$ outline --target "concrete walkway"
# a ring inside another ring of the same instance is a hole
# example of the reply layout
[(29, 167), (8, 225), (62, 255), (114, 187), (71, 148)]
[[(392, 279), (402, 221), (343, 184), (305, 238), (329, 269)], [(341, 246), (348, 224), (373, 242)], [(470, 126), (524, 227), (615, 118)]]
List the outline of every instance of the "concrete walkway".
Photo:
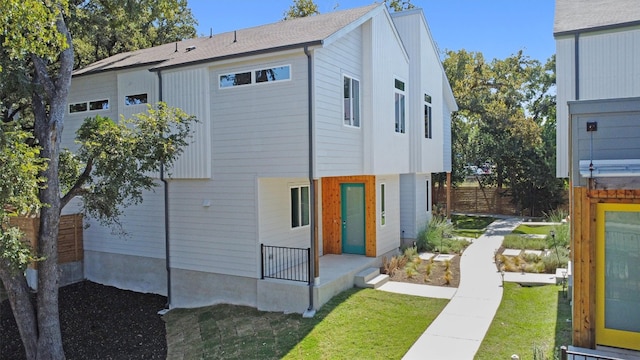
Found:
[(411, 360), (415, 359), (444, 360), (454, 359), (459, 360), (473, 359), (492, 321), (501, 301), (503, 289), (501, 277), (494, 264), (494, 253), (501, 245), (504, 235), (508, 234), (520, 223), (521, 219), (506, 219), (496, 221), (489, 225), (485, 234), (477, 239), (465, 250), (461, 259), (460, 269), (461, 277), (460, 285), (449, 303), (402, 359)]

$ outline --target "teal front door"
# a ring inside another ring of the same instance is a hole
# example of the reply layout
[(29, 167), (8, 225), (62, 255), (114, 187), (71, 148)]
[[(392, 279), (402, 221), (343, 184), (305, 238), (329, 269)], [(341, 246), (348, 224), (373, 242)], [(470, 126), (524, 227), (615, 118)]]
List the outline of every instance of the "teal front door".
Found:
[(342, 227), (342, 253), (365, 255), (365, 197), (364, 184), (360, 183), (353, 184), (351, 183), (345, 183), (341, 185), (341, 205)]

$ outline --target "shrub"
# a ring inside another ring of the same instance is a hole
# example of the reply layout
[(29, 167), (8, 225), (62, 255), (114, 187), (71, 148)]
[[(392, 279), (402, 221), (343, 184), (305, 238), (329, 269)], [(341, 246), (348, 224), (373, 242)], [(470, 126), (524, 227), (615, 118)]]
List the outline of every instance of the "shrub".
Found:
[[(551, 251), (545, 256), (542, 259), (543, 264), (544, 262), (545, 273), (555, 273), (556, 268), (566, 268), (569, 260), (569, 254), (567, 248), (558, 248), (558, 254), (556, 254), (555, 249)], [(558, 257), (561, 260), (558, 263)]]
[(418, 274), (418, 271), (412, 266), (410, 266), (405, 269), (405, 273), (408, 278), (412, 278)]
[(411, 260), (412, 259), (418, 256), (418, 252), (417, 247), (413, 246), (415, 247), (410, 247), (405, 249), (404, 252), (404, 256)]
[(445, 283), (447, 285), (449, 285), (451, 283), (452, 277), (452, 272), (450, 270), (446, 270), (444, 277)]
[(432, 219), (424, 230), (419, 233), (417, 241), (417, 249), (420, 251), (434, 251), (440, 248), (444, 238), (450, 237), (453, 230), (453, 225), (449, 223), (446, 219), (436, 217), (432, 217)]

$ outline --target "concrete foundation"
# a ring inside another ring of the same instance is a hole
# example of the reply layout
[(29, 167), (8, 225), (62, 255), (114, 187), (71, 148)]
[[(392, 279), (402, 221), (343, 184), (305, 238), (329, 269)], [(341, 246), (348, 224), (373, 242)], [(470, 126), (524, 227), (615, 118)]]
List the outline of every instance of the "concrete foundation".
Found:
[(174, 268), (171, 271), (172, 279), (171, 308), (189, 308), (205, 306), (223, 303), (230, 304), (257, 307), (257, 279), (220, 274), (201, 272)]
[(166, 296), (167, 276), (165, 259), (152, 258), (126, 255), (91, 251), (85, 249), (84, 256), (84, 274), (86, 279), (97, 283), (116, 287), (122, 289), (130, 290), (143, 293), (152, 293)]

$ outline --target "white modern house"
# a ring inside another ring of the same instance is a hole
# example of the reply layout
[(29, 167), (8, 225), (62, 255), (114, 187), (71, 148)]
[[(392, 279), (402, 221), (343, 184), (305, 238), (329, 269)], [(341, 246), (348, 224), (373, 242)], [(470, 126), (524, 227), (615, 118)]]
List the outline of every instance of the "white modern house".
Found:
[(430, 218), (431, 172), (451, 172), (450, 115), (457, 107), (421, 9), (390, 14), (383, 3), (364, 7), (280, 22), (116, 55), (75, 71), (69, 97), (69, 112), (65, 118), (64, 145), (74, 149), (72, 136), (84, 118), (100, 114), (115, 119), (145, 111), (146, 105), (162, 101), (198, 117), (191, 144), (169, 174), (158, 174), (158, 191), (146, 193), (142, 205), (128, 208), (121, 219), (128, 236), (120, 237), (93, 221), (84, 234), (84, 271), (88, 280), (132, 290), (167, 295), (170, 307), (190, 307), (221, 303), (243, 304), (265, 310), (301, 312), (319, 307), (337, 293), (354, 285), (354, 274), (397, 252), (403, 238), (414, 239)]
[(640, 359), (640, 6), (636, 0), (607, 1), (557, 0), (554, 26), (557, 54), (557, 176), (571, 178), (571, 252), (573, 284), (572, 308), (573, 348), (569, 349), (569, 359)]

